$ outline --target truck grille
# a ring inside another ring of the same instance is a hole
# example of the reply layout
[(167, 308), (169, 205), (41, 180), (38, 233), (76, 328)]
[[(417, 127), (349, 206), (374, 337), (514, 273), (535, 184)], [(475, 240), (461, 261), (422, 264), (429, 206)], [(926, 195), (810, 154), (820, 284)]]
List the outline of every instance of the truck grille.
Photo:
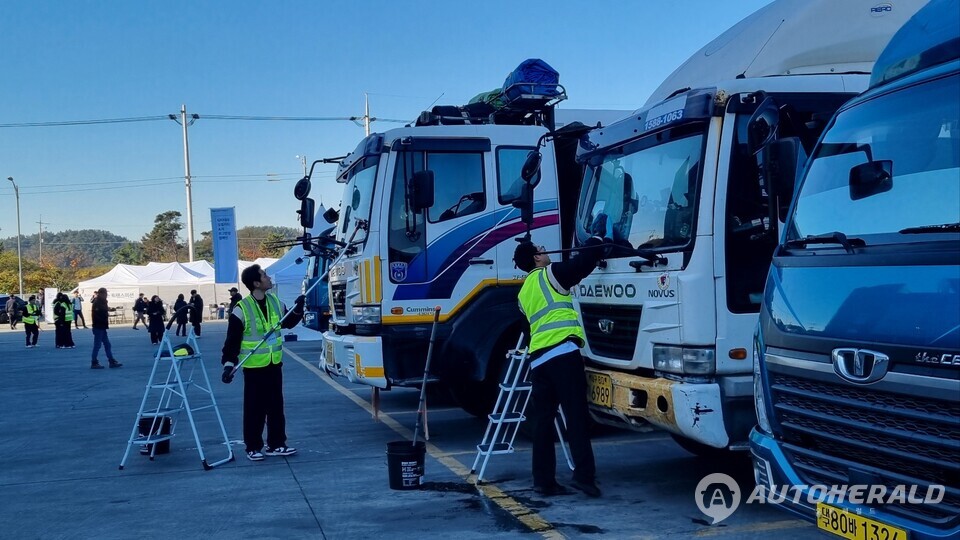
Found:
[[(580, 308), (585, 332), (591, 351), (598, 355), (609, 358), (623, 360), (632, 360), (636, 345), (641, 312), (641, 306), (624, 306), (589, 304), (581, 304)], [(606, 324), (611, 333), (602, 332), (600, 320), (612, 321), (612, 325)]]
[(331, 303), (334, 309), (334, 317), (341, 320), (345, 319), (346, 315), (345, 311), (346, 289), (346, 282), (339, 283), (335, 283), (331, 284)]
[(881, 507), (886, 511), (939, 528), (948, 528), (960, 523), (960, 402), (882, 392), (823, 382), (777, 373), (771, 373), (772, 402), (777, 420), (782, 428), (785, 450), (790, 454), (799, 474), (807, 484), (886, 484), (890, 490), (894, 485), (918, 485), (918, 495), (924, 495), (928, 484), (940, 484), (946, 487), (945, 499), (939, 505), (893, 504)]

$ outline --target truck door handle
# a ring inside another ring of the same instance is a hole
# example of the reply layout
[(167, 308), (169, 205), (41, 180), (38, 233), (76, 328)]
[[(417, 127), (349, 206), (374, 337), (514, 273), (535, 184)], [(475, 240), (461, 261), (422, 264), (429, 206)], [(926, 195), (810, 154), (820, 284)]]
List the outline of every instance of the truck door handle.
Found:
[(469, 260), (469, 264), (474, 265), (493, 265), (494, 263), (493, 259), (477, 258), (472, 258)]

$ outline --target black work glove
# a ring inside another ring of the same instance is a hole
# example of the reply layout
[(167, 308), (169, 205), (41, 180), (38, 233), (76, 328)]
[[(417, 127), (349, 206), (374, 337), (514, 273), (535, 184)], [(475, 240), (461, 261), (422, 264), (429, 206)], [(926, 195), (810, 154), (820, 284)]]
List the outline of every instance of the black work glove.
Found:
[(294, 310), (300, 312), (304, 312), (305, 299), (305, 295), (301, 295), (296, 298), (294, 305)]
[(233, 366), (224, 366), (223, 372), (221, 377), (221, 381), (225, 384), (229, 384), (233, 381), (234, 376), (233, 372), (234, 368)]

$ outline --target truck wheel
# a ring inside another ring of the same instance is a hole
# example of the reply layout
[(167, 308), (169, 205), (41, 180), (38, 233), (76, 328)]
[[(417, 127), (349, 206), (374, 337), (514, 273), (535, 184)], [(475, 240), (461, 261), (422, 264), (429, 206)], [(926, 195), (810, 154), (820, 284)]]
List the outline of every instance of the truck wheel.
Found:
[(484, 418), (492, 412), (500, 392), (499, 383), (503, 380), (508, 364), (506, 357), (507, 351), (515, 346), (519, 334), (519, 330), (514, 331), (508, 330), (497, 342), (491, 353), (487, 366), (486, 375), (483, 381), (464, 380), (451, 383), (451, 389), (454, 397), (458, 404), (468, 413), (479, 418)]
[(688, 452), (702, 458), (728, 458), (735, 454), (727, 448), (716, 448), (690, 439), (676, 434), (671, 433), (670, 435), (678, 445)]

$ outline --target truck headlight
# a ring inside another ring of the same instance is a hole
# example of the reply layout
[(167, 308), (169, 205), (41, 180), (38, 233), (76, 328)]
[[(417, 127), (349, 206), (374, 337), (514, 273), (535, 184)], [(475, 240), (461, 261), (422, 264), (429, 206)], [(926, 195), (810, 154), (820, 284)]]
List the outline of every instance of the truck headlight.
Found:
[(377, 306), (353, 306), (352, 308), (353, 320), (355, 324), (368, 325), (375, 325), (381, 323), (381, 308), (378, 304)]
[(760, 367), (760, 359), (762, 355), (759, 336), (755, 336), (753, 348), (753, 364), (754, 386), (754, 397), (756, 413), (758, 421), (758, 425), (760, 429), (768, 433), (772, 433), (771, 425), (767, 414)]
[(681, 375), (710, 375), (716, 372), (715, 349), (699, 348), (690, 348), (670, 346), (654, 345), (653, 353), (654, 368), (658, 371)]

